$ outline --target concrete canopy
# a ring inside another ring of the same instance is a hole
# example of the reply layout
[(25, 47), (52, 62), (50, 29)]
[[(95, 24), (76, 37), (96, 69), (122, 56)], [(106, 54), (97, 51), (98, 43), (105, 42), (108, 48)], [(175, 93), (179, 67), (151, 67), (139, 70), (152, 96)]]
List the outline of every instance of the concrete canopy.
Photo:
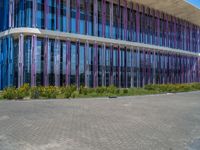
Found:
[(184, 0), (127, 0), (130, 2), (134, 2), (140, 4), (142, 4), (149, 7), (159, 11), (164, 12), (168, 14), (179, 18), (190, 22), (196, 25), (200, 26), (200, 9), (199, 9), (188, 3)]

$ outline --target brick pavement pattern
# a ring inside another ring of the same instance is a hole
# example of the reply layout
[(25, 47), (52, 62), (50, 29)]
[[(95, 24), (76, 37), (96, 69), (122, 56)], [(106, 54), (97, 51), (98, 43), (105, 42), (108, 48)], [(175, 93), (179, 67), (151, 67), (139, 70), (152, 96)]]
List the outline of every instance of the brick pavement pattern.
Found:
[(0, 101), (0, 150), (185, 150), (200, 150), (200, 92), (190, 92), (192, 93), (187, 93), (163, 95), (128, 97), (113, 99), (104, 98), (90, 99), (56, 100), (14, 101)]

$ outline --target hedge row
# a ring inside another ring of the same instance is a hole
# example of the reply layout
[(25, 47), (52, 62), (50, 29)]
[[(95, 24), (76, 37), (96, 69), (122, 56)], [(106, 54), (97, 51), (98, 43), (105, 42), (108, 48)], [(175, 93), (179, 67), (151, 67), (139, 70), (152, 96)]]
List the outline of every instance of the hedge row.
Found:
[(193, 83), (191, 84), (173, 84), (153, 85), (147, 85), (143, 88), (135, 88), (123, 89), (117, 88), (114, 86), (104, 87), (90, 88), (80, 87), (79, 91), (75, 86), (60, 87), (50, 86), (44, 87), (40, 86), (36, 87), (30, 87), (29, 84), (25, 84), (21, 87), (17, 89), (13, 87), (10, 87), (4, 90), (3, 91), (1, 95), (3, 99), (22, 99), (26, 98), (37, 99), (45, 99), (66, 98), (87, 97), (93, 97), (114, 96), (124, 96), (154, 94), (164, 93), (171, 92), (184, 92), (200, 90), (200, 83)]

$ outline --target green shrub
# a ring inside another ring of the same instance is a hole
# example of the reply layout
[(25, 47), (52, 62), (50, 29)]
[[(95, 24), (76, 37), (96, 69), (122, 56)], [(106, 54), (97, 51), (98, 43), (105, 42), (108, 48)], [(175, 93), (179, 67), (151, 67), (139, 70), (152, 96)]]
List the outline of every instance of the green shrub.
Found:
[(2, 95), (4, 99), (6, 99), (11, 100), (16, 98), (16, 88), (12, 87), (10, 87), (5, 89), (4, 88)]
[(109, 86), (108, 86), (106, 90), (107, 90), (107, 93), (116, 94), (117, 92), (117, 88), (113, 85)]
[(81, 86), (79, 92), (80, 94), (87, 95), (89, 92), (88, 88), (87, 88), (83, 86)]
[(40, 92), (42, 97), (50, 99), (55, 98), (57, 98), (55, 97), (59, 94), (58, 93), (57, 87), (52, 86), (49, 86), (45, 87), (40, 87)]
[(33, 99), (39, 99), (40, 95), (40, 91), (38, 87), (32, 87), (30, 90), (30, 97)]
[(123, 93), (126, 94), (128, 93), (128, 89), (124, 88), (126, 89), (123, 89)]
[(107, 88), (103, 86), (104, 87), (97, 87), (95, 90), (96, 93), (99, 94), (103, 94), (107, 92)]
[(73, 91), (73, 93), (71, 95), (72, 98), (75, 98), (79, 96), (79, 91)]

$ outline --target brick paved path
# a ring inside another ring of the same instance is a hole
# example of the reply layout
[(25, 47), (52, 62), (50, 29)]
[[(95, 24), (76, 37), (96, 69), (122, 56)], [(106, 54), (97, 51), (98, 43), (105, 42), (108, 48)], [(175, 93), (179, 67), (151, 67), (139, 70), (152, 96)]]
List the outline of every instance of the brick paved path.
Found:
[(186, 149), (191, 150), (200, 150), (200, 92), (194, 92), (192, 93), (188, 93), (167, 95), (134, 97), (129, 97), (114, 99), (101, 98), (99, 99), (88, 99), (74, 100), (26, 101), (22, 102), (18, 101), (0, 101), (0, 150), (182, 150)]

